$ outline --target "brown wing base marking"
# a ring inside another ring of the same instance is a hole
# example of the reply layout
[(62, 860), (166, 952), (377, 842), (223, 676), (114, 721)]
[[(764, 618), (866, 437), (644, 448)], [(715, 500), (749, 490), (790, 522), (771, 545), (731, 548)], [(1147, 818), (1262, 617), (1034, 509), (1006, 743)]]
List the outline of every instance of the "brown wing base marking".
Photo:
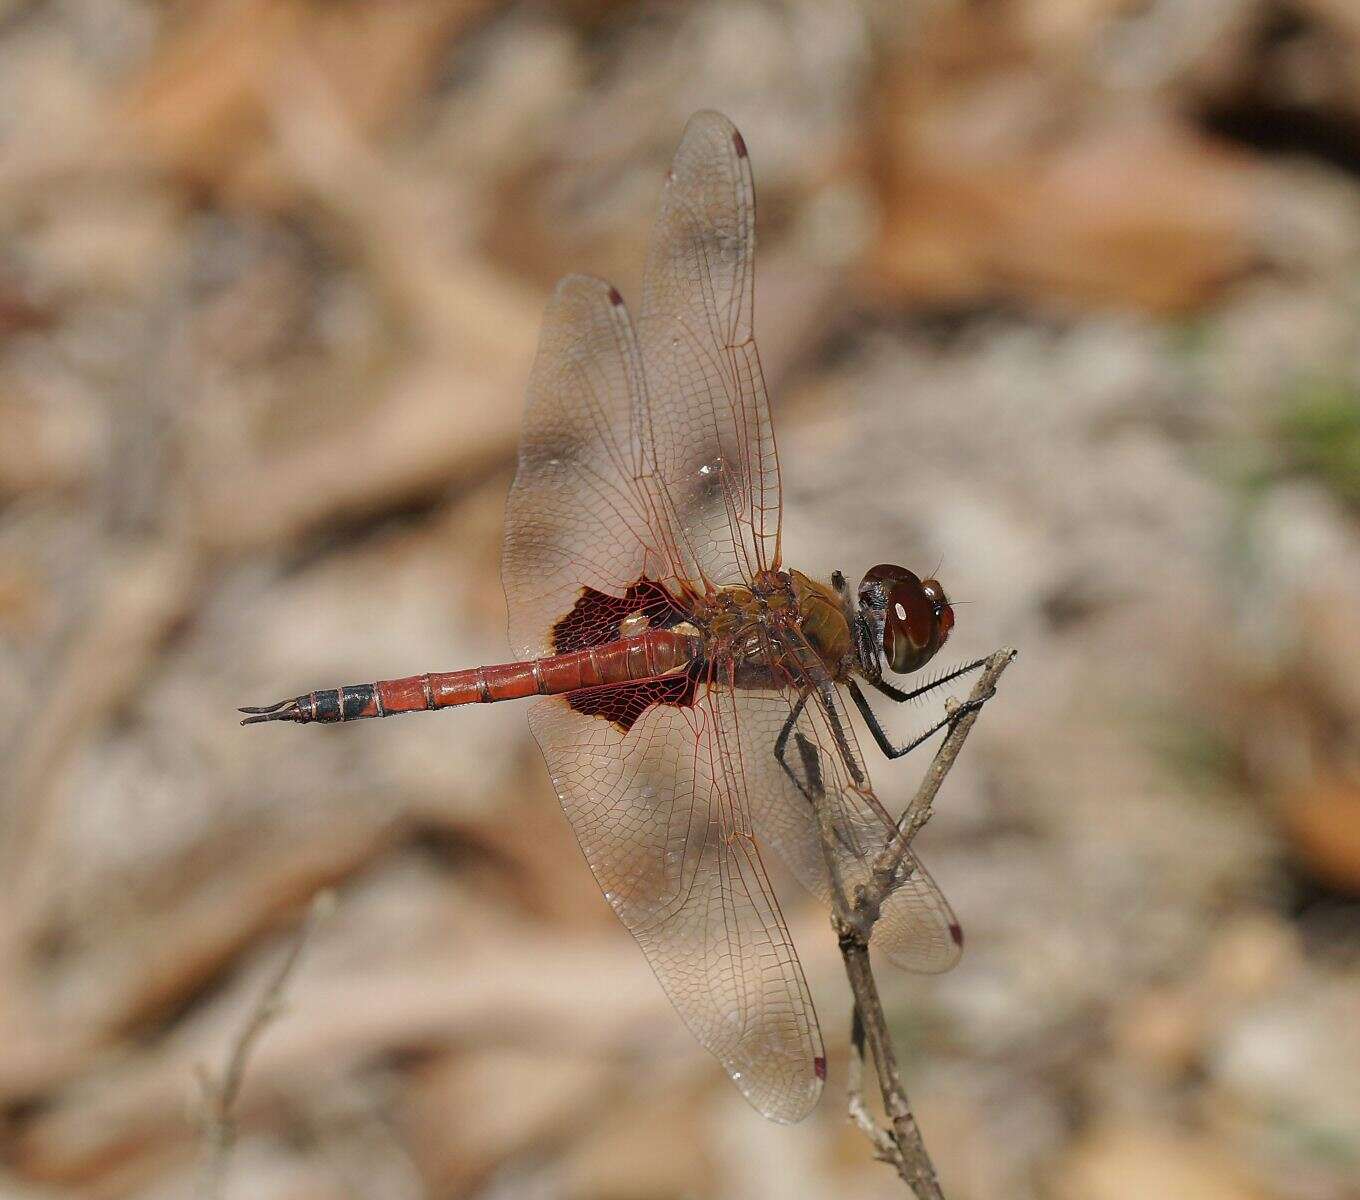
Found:
[(661, 584), (643, 578), (629, 586), (622, 597), (611, 596), (586, 586), (571, 610), (552, 627), (553, 652), (560, 654), (616, 641), (621, 637), (621, 624), (626, 617), (638, 612), (646, 617), (649, 628), (671, 628), (687, 619), (688, 615)]
[(652, 705), (667, 704), (679, 707), (692, 707), (703, 665), (694, 663), (686, 672), (660, 679), (566, 693), (566, 700), (573, 709), (587, 716), (600, 716), (610, 721), (626, 733)]
[[(620, 598), (586, 586), (571, 610), (552, 627), (553, 650), (559, 654), (619, 640), (623, 621), (636, 613), (646, 618), (649, 629), (671, 628), (690, 618), (663, 585), (644, 578), (631, 585)], [(691, 707), (704, 667), (697, 662), (687, 672), (660, 679), (567, 693), (566, 700), (573, 709), (587, 716), (600, 716), (627, 732), (653, 704), (667, 704), (683, 707)]]

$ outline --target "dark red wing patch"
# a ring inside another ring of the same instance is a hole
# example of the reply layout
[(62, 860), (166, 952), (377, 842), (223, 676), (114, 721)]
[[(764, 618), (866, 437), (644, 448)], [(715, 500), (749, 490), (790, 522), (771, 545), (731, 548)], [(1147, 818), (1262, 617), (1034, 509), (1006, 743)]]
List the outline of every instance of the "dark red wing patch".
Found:
[(693, 703), (701, 667), (696, 663), (688, 672), (640, 682), (584, 690), (567, 693), (566, 699), (571, 708), (587, 716), (600, 716), (612, 722), (626, 733), (647, 709), (658, 703), (688, 708)]
[(619, 640), (621, 622), (631, 614), (639, 612), (645, 615), (651, 628), (670, 628), (686, 619), (688, 615), (662, 585), (644, 578), (630, 586), (621, 598), (609, 595), (586, 586), (571, 610), (554, 625), (551, 632), (554, 651), (559, 654), (604, 644)]
[[(649, 628), (662, 629), (675, 626), (690, 616), (661, 584), (644, 578), (631, 585), (621, 598), (585, 586), (572, 609), (553, 626), (552, 639), (555, 652), (559, 654), (614, 642), (620, 638), (622, 621), (639, 612), (647, 618)], [(697, 663), (690, 672), (647, 681), (570, 692), (565, 697), (572, 708), (585, 715), (603, 717), (627, 732), (648, 708), (657, 703), (686, 707), (692, 704), (701, 669)]]

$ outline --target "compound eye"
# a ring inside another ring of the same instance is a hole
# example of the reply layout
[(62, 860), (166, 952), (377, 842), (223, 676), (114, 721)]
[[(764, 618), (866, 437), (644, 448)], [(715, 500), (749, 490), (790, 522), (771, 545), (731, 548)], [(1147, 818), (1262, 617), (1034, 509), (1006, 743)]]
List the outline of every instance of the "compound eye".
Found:
[(904, 579), (917, 580), (916, 576), (905, 568), (890, 564), (880, 564), (867, 571), (859, 586), (858, 593), (861, 604), (868, 604), (876, 608), (882, 607), (886, 597), (894, 586)]
[(922, 668), (945, 642), (954, 622), (953, 612), (938, 581), (932, 580), (920, 581), (914, 574), (895, 583), (889, 593), (884, 628), (884, 653), (888, 666), (896, 673), (908, 673)]
[(882, 564), (869, 569), (859, 587), (860, 606), (870, 620), (882, 623), (882, 650), (887, 667), (897, 673), (909, 673), (925, 665), (946, 641), (954, 623), (954, 615), (941, 583), (933, 578), (924, 580), (905, 568), (889, 564)]
[(954, 614), (942, 586), (937, 580), (928, 579), (922, 582), (922, 588), (934, 606), (936, 618), (940, 631), (940, 639), (941, 645), (954, 625)]
[[(890, 592), (886, 616), (885, 633), (906, 639), (912, 650), (919, 652), (931, 641), (935, 626), (935, 612), (934, 605), (920, 582), (913, 577), (910, 581), (899, 582)], [(885, 650), (890, 649), (885, 643)]]

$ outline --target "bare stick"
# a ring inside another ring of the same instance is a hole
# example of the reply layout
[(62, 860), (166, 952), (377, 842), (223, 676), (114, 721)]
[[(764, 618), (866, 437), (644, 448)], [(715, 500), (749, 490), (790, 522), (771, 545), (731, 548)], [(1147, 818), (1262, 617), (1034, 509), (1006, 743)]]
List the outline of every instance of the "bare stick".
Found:
[(900, 1155), (891, 1137), (879, 1127), (863, 1099), (863, 1080), (865, 1032), (863, 1019), (857, 1003), (853, 1007), (847, 1086), (848, 1111), (850, 1117), (875, 1147), (875, 1156), (882, 1161), (899, 1165)]
[[(929, 1157), (906, 1092), (870, 962), (869, 940), (884, 903), (909, 875), (900, 871), (911, 840), (930, 818), (933, 802), (986, 701), (994, 695), (997, 681), (1016, 654), (1006, 647), (990, 657), (968, 700), (950, 711), (954, 719), (917, 792), (871, 870), (869, 883), (856, 887), (854, 897), (847, 896), (836, 862), (834, 830), (825, 797), (817, 747), (800, 733), (795, 735), (810, 798), (817, 807), (819, 828), (830, 873), (833, 896), (833, 921), (855, 1004), (851, 1041), (851, 1064), (848, 1101), (850, 1118), (870, 1139), (876, 1158), (891, 1164), (918, 1200), (944, 1200), (934, 1165)], [(879, 1127), (869, 1112), (862, 1095), (863, 1057), (866, 1044), (875, 1067), (888, 1128)]]
[(233, 1109), (242, 1086), (251, 1051), (267, 1027), (283, 1011), (285, 988), (299, 961), (305, 947), (318, 926), (335, 909), (335, 893), (326, 889), (315, 896), (282, 961), (235, 1038), (220, 1080), (213, 1079), (205, 1069), (200, 1068), (199, 1079), (204, 1101), (202, 1124), (203, 1162), (197, 1189), (199, 1200), (219, 1200), (237, 1133)]
[[(928, 1154), (902, 1081), (893, 1044), (870, 963), (868, 945), (853, 932), (848, 938), (842, 934), (841, 948), (848, 978), (860, 1012), (869, 1051), (874, 1062), (885, 1112), (890, 1124), (889, 1131), (878, 1130), (894, 1148), (888, 1159), (919, 1200), (944, 1200), (933, 1163)], [(872, 1138), (877, 1150), (885, 1138)]]
[(903, 880), (897, 877), (898, 870), (913, 839), (930, 818), (935, 797), (956, 760), (983, 706), (995, 693), (997, 681), (1016, 655), (1014, 648), (1006, 647), (993, 653), (986, 661), (984, 668), (966, 702), (957, 709), (957, 716), (936, 753), (916, 794), (907, 806), (897, 825), (897, 835), (889, 840), (873, 866), (870, 885), (856, 905), (876, 914), (881, 904)]

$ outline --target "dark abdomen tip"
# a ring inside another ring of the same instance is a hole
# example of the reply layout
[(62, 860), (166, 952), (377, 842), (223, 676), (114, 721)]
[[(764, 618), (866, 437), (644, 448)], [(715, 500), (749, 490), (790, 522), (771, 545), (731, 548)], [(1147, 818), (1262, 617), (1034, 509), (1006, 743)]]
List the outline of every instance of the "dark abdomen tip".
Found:
[(376, 695), (374, 685), (370, 684), (347, 685), (340, 689), (341, 720), (353, 720), (377, 715)]

